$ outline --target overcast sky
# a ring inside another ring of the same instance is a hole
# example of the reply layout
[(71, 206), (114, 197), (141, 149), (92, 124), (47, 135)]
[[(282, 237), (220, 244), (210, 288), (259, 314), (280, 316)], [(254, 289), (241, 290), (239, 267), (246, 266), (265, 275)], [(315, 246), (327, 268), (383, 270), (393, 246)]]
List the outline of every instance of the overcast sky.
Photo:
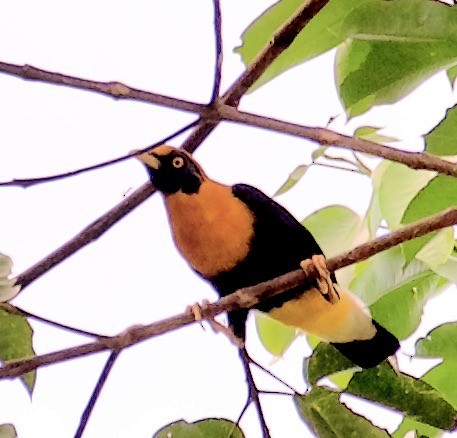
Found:
[[(5, 0), (0, 5), (0, 60), (103, 81), (116, 80), (131, 86), (200, 102), (207, 102), (211, 94), (214, 58), (212, 1), (81, 1), (71, 4), (53, 0)], [(215, 293), (190, 270), (174, 249), (160, 196), (154, 196), (100, 238), (45, 275), (15, 299), (14, 303), (38, 315), (101, 334), (115, 334), (134, 324), (148, 323), (183, 311), (188, 303), (216, 298)], [(99, 95), (0, 75), (1, 114), (0, 145), (0, 180), (41, 176), (72, 170), (121, 155), (159, 140), (192, 120), (195, 116), (151, 105), (110, 99)], [(121, 353), (86, 429), (85, 437), (149, 437), (164, 424), (182, 418), (190, 421), (213, 416), (237, 419), (247, 397), (244, 378), (235, 350), (225, 338), (195, 325), (143, 343)], [(133, 160), (76, 177), (27, 189), (1, 188), (0, 201), (3, 206), (0, 233), (0, 251), (13, 257), (15, 275), (53, 251), (147, 180), (145, 169)], [(362, 125), (388, 126), (385, 132), (403, 140), (398, 147), (418, 151), (422, 146), (420, 136), (434, 126), (456, 100), (443, 73), (436, 76), (394, 107), (378, 108), (346, 125), (333, 82), (333, 51), (291, 71), (243, 99), (241, 109), (308, 125), (325, 126), (331, 117), (340, 115), (331, 127), (347, 133)], [(32, 402), (18, 380), (1, 382), (0, 423), (14, 422), (21, 438), (72, 436), (108, 354), (104, 353), (40, 369)], [(223, 122), (194, 154), (209, 176), (228, 184), (247, 182), (272, 195), (296, 166), (309, 161), (311, 151), (318, 146), (304, 140)], [(299, 219), (326, 205), (343, 204), (363, 215), (368, 205), (371, 187), (367, 177), (314, 166), (293, 190), (277, 199)], [(224, 45), (223, 88), (228, 87), (244, 69), (234, 51), (246, 26), (273, 2), (260, 0), (222, 2)], [(273, 437), (304, 435), (304, 425), (291, 412), (291, 401), (284, 397), (265, 396), (262, 400)], [(35, 351), (40, 355), (90, 340), (33, 322)], [(301, 373), (301, 359), (308, 350), (303, 338), (296, 341), (284, 358), (270, 367), (299, 390), (305, 389)], [(457, 302), (448, 293), (443, 307), (443, 296), (429, 307), (421, 334), (436, 322), (435, 313), (450, 321)], [(247, 343), (254, 357), (267, 366), (272, 358), (261, 347), (251, 324)], [(241, 424), (249, 438), (261, 435), (251, 407)], [(401, 416), (373, 412), (378, 424), (394, 428)], [(263, 389), (281, 389), (277, 383), (255, 372)], [(412, 342), (403, 344), (403, 352), (412, 353)], [(409, 367), (403, 354), (402, 365)], [(177, 146), (184, 137), (173, 142)]]

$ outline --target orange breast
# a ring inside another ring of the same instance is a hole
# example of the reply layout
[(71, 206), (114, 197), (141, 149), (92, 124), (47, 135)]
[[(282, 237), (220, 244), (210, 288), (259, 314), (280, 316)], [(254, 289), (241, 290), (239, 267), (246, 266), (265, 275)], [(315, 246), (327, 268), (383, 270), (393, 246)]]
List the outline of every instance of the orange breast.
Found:
[(165, 199), (174, 240), (179, 250), (193, 268), (206, 277), (211, 277), (221, 272), (229, 270), (246, 257), (249, 251), (249, 244), (253, 235), (253, 226), (254, 218), (246, 205), (232, 194), (231, 188), (206, 179), (202, 184), (198, 193), (189, 195), (180, 192), (167, 196)]

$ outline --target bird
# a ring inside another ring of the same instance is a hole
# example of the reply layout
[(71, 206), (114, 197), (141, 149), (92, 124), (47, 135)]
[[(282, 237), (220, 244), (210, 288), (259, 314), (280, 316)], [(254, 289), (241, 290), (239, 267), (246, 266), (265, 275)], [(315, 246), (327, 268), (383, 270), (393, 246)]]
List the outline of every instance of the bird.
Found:
[[(177, 248), (192, 269), (212, 285), (221, 298), (241, 288), (264, 282), (301, 267), (306, 268), (310, 263), (314, 264), (319, 273), (318, 279), (293, 288), (258, 303), (254, 307), (286, 325), (314, 335), (333, 346), (356, 365), (365, 368), (372, 368), (395, 354), (399, 347), (398, 339), (374, 320), (365, 304), (355, 295), (339, 286), (334, 275), (328, 272), (322, 250), (310, 232), (283, 207), (258, 189), (246, 184), (224, 185), (208, 177), (202, 168), (188, 152), (168, 145), (160, 145), (136, 155), (143, 164), (153, 185), (163, 196), (173, 239)], [(229, 324), (235, 336), (244, 342), (246, 335), (246, 322), (249, 309), (239, 309), (228, 313)]]

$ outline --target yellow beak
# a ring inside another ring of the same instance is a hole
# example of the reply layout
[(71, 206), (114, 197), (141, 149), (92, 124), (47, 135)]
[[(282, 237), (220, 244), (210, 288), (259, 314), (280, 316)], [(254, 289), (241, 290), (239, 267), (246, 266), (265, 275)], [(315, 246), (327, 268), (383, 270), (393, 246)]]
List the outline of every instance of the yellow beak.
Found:
[[(161, 164), (159, 159), (149, 151), (136, 156), (135, 158), (139, 159), (141, 161), (147, 166), (151, 168), (156, 170), (159, 169), (159, 168)], [(137, 150), (133, 150), (129, 153), (133, 154), (139, 151)]]

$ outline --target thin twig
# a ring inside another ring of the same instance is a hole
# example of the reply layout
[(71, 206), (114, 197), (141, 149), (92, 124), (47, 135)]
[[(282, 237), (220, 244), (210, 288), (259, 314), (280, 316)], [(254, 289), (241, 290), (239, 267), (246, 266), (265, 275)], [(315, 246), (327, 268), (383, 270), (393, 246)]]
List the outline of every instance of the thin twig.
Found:
[[(300, 393), (297, 391), (287, 383), (279, 377), (269, 370), (265, 368), (251, 357), (245, 348), (244, 342), (238, 337), (235, 334), (230, 326), (226, 326), (220, 323), (212, 317), (205, 318), (215, 333), (220, 333), (224, 335), (231, 343), (239, 349), (243, 349), (246, 351), (244, 353), (250, 363), (251, 363), (277, 381), (285, 386), (296, 394)], [(201, 315), (202, 307), (199, 307), (199, 317), (194, 318), (201, 322)], [(205, 299), (205, 305), (210, 303)]]
[(79, 174), (109, 166), (126, 160), (136, 156), (149, 150), (156, 146), (163, 144), (182, 134), (195, 126), (198, 122), (197, 119), (164, 138), (148, 146), (129, 154), (90, 166), (59, 174), (43, 177), (24, 179), (15, 179), (8, 181), (0, 182), (0, 187), (11, 186), (18, 186), (23, 188), (27, 188), (31, 186), (63, 179), (75, 176)]
[(240, 415), (239, 415), (235, 424), (237, 426), (239, 426), (239, 424), (242, 418), (246, 412), (251, 403), (251, 401), (249, 396), (248, 394), (245, 405), (244, 404), (242, 411), (241, 409)]
[(264, 395), (262, 394), (269, 395), (280, 395), (289, 396), (293, 396), (296, 394), (290, 393), (279, 391), (271, 391), (259, 390), (259, 394)]
[(116, 360), (120, 353), (120, 351), (112, 351), (100, 375), (96, 385), (92, 393), (88, 403), (81, 417), (79, 425), (74, 437), (77, 438), (81, 438), (96, 402), (109, 375)]
[(214, 104), (219, 97), (220, 91), (221, 80), (222, 70), (223, 54), (222, 39), (222, 22), (221, 13), (220, 0), (213, 0), (214, 14), (214, 24), (215, 46), (215, 59), (214, 80), (212, 94), (210, 104)]
[(34, 319), (43, 323), (74, 333), (81, 335), (90, 337), (97, 338), (103, 337), (103, 335), (91, 332), (77, 328), (58, 322), (45, 318), (8, 303), (0, 303), (0, 308), (1, 308), (11, 314)]
[(290, 385), (282, 379), (280, 378), (269, 370), (265, 368), (251, 357), (252, 356), (248, 356), (250, 362), (258, 368), (267, 374), (271, 377), (279, 382), (285, 386), (289, 389), (295, 394), (301, 394), (296, 390)]
[(215, 333), (220, 333), (224, 335), (232, 344), (238, 348), (244, 348), (244, 344), (242, 340), (238, 337), (234, 333), (230, 326), (226, 326), (222, 324), (213, 318), (207, 318), (207, 321), (214, 332)]
[[(5, 363), (0, 369), (0, 379), (16, 377), (33, 370), (39, 367), (90, 354), (111, 349), (116, 350), (127, 347), (147, 339), (195, 322), (194, 318), (190, 313), (186, 312), (145, 326), (135, 326), (118, 335), (111, 338), (102, 338), (95, 342), (27, 359)], [(451, 208), (408, 225), (403, 228), (363, 244), (347, 252), (327, 260), (327, 268), (332, 272), (354, 263), (362, 261), (380, 252), (404, 242), (424, 235), (437, 230), (457, 224), (457, 208)], [(202, 316), (206, 318), (213, 317), (222, 312), (254, 307), (260, 301), (300, 285), (317, 277), (318, 273), (311, 263), (305, 271), (299, 269), (288, 273), (266, 282), (241, 289), (206, 306), (202, 311)]]
[(359, 167), (362, 171), (362, 172), (366, 172), (369, 176), (370, 175), (372, 174), (372, 170), (367, 166), (355, 152), (352, 153)]
[(363, 172), (358, 169), (353, 169), (341, 166), (332, 165), (327, 163), (321, 163), (316, 161), (312, 163), (309, 166), (315, 165), (316, 166), (324, 167), (338, 170), (342, 170), (360, 174), (360, 175), (369, 176), (364, 172)]
[[(260, 402), (259, 395), (261, 392), (257, 387), (250, 368), (250, 364), (252, 363), (271, 377), (284, 385), (296, 394), (297, 392), (289, 385), (280, 378), (253, 360), (247, 351), (245, 345), (241, 339), (237, 337), (230, 326), (226, 326), (220, 323), (211, 317), (206, 319), (215, 332), (224, 334), (230, 342), (238, 348), (240, 358), (242, 362), (246, 380), (248, 387), (248, 399), (243, 412), (245, 409), (251, 402), (255, 404), (261, 426), (263, 432), (263, 436), (270, 437), (268, 428), (266, 424)], [(205, 305), (209, 303), (206, 302)], [(238, 420), (236, 424), (238, 425)]]
[(337, 157), (329, 155), (325, 152), (320, 156), (329, 160), (334, 161), (342, 161), (353, 166), (356, 166), (357, 168), (357, 164), (353, 161), (345, 157)]
[(270, 438), (270, 433), (267, 425), (265, 419), (260, 402), (259, 395), (259, 391), (254, 381), (250, 367), (250, 362), (249, 355), (244, 347), (239, 349), (239, 356), (241, 360), (245, 374), (246, 378), (246, 382), (248, 387), (248, 400), (254, 404), (257, 411), (260, 424), (262, 430), (262, 434), (263, 438)]

